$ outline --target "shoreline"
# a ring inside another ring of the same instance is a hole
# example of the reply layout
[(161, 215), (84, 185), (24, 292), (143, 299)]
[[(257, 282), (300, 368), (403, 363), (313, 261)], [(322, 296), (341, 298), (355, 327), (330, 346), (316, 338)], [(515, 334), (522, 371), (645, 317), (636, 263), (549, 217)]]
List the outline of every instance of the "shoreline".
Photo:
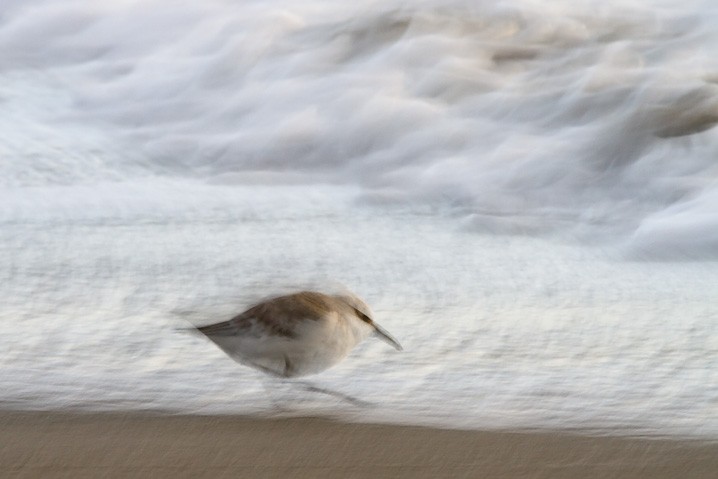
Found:
[(140, 412), (122, 413), (26, 412), (1, 411), (0, 419), (0, 477), (261, 477), (376, 477), (417, 478), (425, 477), (586, 478), (708, 478), (718, 470), (718, 440), (583, 435), (573, 431), (487, 431), (442, 429), (419, 426), (349, 423), (314, 417), (268, 418), (225, 416), (162, 415)]

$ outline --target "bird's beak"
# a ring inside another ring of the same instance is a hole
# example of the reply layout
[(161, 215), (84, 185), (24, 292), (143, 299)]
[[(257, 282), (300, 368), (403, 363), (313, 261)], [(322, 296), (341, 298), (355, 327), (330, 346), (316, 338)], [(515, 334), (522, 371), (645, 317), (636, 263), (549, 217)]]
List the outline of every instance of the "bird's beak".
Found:
[(396, 350), (402, 351), (403, 349), (396, 339), (395, 339), (385, 330), (375, 323), (372, 324), (375, 330), (374, 332), (380, 339), (393, 346)]

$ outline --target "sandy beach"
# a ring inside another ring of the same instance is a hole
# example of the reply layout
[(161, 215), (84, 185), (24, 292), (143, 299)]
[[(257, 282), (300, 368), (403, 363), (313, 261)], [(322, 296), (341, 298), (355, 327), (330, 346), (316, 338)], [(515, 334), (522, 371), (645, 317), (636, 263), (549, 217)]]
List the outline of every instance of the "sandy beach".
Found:
[(718, 469), (718, 442), (640, 438), (598, 437), (558, 432), (509, 432), (444, 430), (420, 427), (342, 423), (316, 418), (262, 419), (240, 417), (176, 416), (5, 412), (0, 415), (0, 477), (213, 477), (376, 478), (471, 478), (480, 477), (503, 478), (711, 478)]

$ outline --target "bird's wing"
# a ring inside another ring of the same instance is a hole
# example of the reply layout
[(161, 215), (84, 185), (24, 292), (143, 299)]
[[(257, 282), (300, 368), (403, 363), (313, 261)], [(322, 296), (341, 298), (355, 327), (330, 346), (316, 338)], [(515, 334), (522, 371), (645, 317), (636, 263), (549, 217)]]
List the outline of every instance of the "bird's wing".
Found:
[(302, 292), (291, 295), (275, 298), (256, 305), (231, 319), (226, 321), (197, 328), (198, 331), (208, 336), (271, 335), (289, 337), (296, 336), (296, 322), (311, 320), (318, 320), (330, 311), (337, 307), (334, 299), (321, 293), (307, 292)]

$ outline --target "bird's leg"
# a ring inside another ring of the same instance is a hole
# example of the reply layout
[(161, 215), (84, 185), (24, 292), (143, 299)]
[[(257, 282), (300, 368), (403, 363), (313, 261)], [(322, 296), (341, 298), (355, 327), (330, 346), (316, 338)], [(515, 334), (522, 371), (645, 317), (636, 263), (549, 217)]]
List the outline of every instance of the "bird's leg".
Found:
[(273, 375), (262, 375), (262, 385), (267, 394), (268, 399), (271, 404), (272, 408), (275, 412), (286, 412), (290, 410), (287, 406), (287, 388), (289, 385), (284, 379)]
[(301, 386), (306, 390), (311, 392), (323, 394), (337, 398), (345, 401), (355, 406), (360, 407), (367, 407), (371, 406), (371, 403), (353, 397), (340, 392), (334, 391), (327, 389), (318, 387), (310, 383), (301, 381), (294, 383)]
[(357, 407), (368, 407), (372, 405), (371, 403), (358, 399), (346, 394), (328, 389), (319, 387), (305, 381), (300, 381), (292, 380), (274, 375), (267, 375), (262, 377), (262, 384), (272, 405), (272, 408), (278, 412), (287, 412), (292, 409), (287, 404), (295, 404), (299, 398), (291, 393), (292, 388), (300, 387), (306, 391), (333, 397), (351, 404)]

